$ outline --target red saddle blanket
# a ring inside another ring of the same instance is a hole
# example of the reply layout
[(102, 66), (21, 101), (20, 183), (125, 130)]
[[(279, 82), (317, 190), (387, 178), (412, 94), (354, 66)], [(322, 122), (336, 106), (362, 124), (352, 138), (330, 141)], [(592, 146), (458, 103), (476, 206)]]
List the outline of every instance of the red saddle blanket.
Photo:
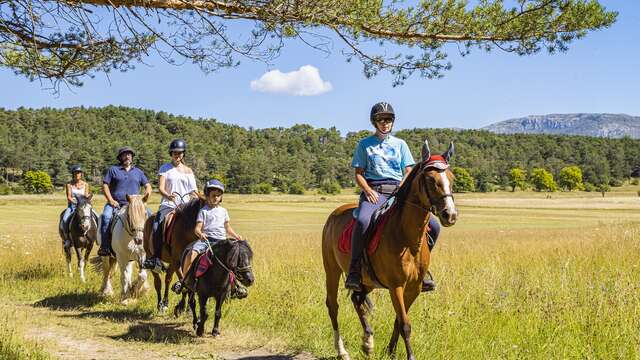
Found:
[[(382, 232), (390, 216), (395, 210), (395, 205), (394, 207), (384, 213), (378, 220), (373, 231), (373, 235), (370, 238), (367, 247), (368, 254), (371, 255), (375, 252), (380, 242)], [(345, 226), (340, 238), (338, 246), (339, 250), (343, 253), (351, 253), (351, 240), (354, 227), (355, 227), (356, 219), (352, 218)]]

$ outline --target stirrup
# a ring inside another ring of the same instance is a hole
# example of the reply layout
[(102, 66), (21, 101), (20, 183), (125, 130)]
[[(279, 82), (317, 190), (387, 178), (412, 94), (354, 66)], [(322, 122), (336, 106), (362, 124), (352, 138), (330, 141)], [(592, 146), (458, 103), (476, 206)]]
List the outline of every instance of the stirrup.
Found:
[(179, 280), (178, 279), (173, 285), (171, 289), (174, 293), (178, 294), (182, 294), (184, 287), (181, 281)]
[(65, 239), (63, 242), (63, 248), (65, 249), (69, 249), (71, 246), (72, 245), (70, 240), (69, 239)]
[(98, 250), (97, 255), (100, 256), (111, 256), (111, 254), (110, 250), (102, 247), (101, 246)]
[(347, 277), (345, 281), (345, 288), (349, 290), (356, 291), (362, 291), (362, 281), (360, 273), (356, 272), (350, 272)]

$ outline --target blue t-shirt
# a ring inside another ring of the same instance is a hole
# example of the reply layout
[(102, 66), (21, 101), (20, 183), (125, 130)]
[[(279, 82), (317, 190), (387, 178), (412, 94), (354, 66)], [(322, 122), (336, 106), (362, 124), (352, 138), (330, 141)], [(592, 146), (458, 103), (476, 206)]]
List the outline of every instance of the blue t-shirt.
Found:
[(355, 150), (351, 165), (354, 168), (361, 168), (365, 169), (364, 175), (367, 180), (384, 180), (389, 179), (401, 181), (406, 167), (414, 165), (415, 162), (405, 141), (389, 134), (384, 140), (380, 140), (377, 136), (373, 135), (361, 140)]
[(127, 205), (128, 203), (126, 196), (139, 194), (141, 186), (145, 186), (149, 182), (143, 171), (135, 166), (126, 171), (124, 167), (119, 165), (113, 165), (107, 172), (103, 180), (103, 183), (108, 185), (112, 196), (121, 206)]

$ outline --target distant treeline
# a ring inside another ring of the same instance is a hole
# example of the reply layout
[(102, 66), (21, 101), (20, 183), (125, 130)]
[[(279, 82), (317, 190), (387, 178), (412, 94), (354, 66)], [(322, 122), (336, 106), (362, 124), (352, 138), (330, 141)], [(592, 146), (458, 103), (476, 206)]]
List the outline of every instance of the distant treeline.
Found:
[[(350, 160), (357, 141), (371, 133), (367, 131), (348, 133), (344, 138), (335, 127), (316, 129), (308, 125), (296, 125), (289, 128), (256, 129), (224, 124), (212, 119), (196, 119), (159, 112), (122, 107), (109, 106), (102, 108), (36, 109), (0, 110), (0, 174), (4, 181), (17, 182), (26, 170), (45, 170), (58, 185), (69, 179), (69, 167), (73, 164), (83, 164), (91, 181), (98, 181), (107, 167), (115, 162), (116, 148), (126, 145), (132, 146), (137, 154), (135, 161), (155, 182), (157, 168), (169, 159), (166, 147), (173, 138), (184, 138), (188, 144), (186, 161), (194, 170), (200, 181), (214, 177), (222, 178), (233, 192), (265, 192), (274, 187), (280, 190), (354, 185)], [(556, 177), (564, 166), (577, 165), (582, 169), (585, 182), (593, 184), (610, 183), (614, 185), (629, 177), (633, 170), (640, 166), (640, 140), (595, 138), (578, 136), (524, 135), (500, 135), (478, 130), (414, 129), (397, 131), (396, 135), (407, 141), (415, 158), (419, 159), (421, 143), (428, 138), (433, 152), (444, 151), (451, 140), (455, 141), (456, 151), (451, 164), (466, 169), (473, 176), (477, 189), (509, 188), (509, 172), (516, 166), (523, 169), (546, 168)], [(358, 119), (365, 127), (367, 119)]]

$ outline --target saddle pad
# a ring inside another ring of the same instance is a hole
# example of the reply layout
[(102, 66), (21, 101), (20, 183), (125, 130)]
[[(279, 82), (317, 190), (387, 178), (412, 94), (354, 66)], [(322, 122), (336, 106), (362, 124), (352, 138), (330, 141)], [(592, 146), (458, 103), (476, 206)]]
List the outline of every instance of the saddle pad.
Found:
[(209, 251), (208, 251), (203, 254), (199, 256), (196, 265), (195, 277), (198, 278), (204, 275), (212, 264), (212, 260), (211, 262), (209, 255), (208, 257)]
[(173, 210), (166, 215), (164, 221), (164, 226), (163, 230), (164, 234), (163, 238), (165, 243), (169, 245), (171, 245), (173, 238), (172, 240), (173, 229), (175, 222), (175, 210)]
[[(392, 205), (381, 214), (377, 219), (373, 220), (371, 224), (365, 233), (365, 240), (367, 244), (367, 252), (370, 256), (375, 252), (380, 242), (382, 232), (391, 214), (396, 207)], [(351, 239), (356, 220), (352, 218), (345, 226), (338, 244), (339, 250), (343, 253), (351, 253)]]

